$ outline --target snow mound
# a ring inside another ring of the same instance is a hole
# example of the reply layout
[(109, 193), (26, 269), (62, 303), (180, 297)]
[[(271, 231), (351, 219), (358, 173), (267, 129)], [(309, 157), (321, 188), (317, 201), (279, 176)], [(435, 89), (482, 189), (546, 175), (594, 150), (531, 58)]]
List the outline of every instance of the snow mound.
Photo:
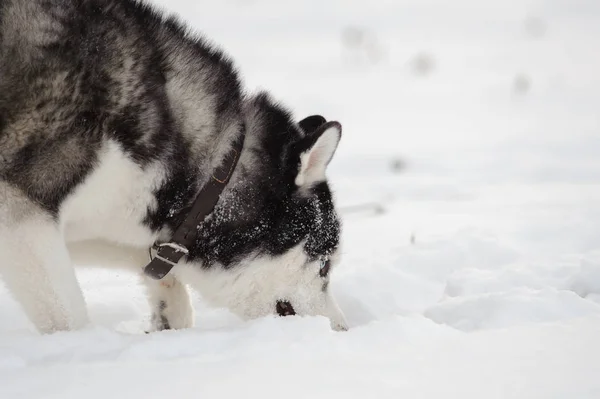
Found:
[(590, 297), (591, 298), (600, 296), (600, 263), (595, 263), (587, 260), (583, 260), (577, 272), (569, 279), (568, 284), (572, 290), (582, 297), (586, 298)]
[(554, 322), (587, 316), (600, 316), (600, 305), (584, 299), (570, 291), (560, 291), (548, 288), (537, 291), (524, 288), (516, 288), (508, 291), (452, 298), (447, 299), (425, 311), (424, 315), (438, 323), (446, 324), (463, 331), (472, 331), (486, 329), (505, 328), (523, 324), (536, 323)]

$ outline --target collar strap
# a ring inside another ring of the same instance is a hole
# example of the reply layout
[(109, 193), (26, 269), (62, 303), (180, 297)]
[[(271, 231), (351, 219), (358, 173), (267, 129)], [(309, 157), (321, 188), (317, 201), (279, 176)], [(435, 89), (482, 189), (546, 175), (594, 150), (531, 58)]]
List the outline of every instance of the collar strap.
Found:
[(161, 279), (166, 276), (182, 257), (188, 254), (190, 246), (194, 243), (197, 237), (199, 224), (212, 212), (218, 201), (223, 190), (229, 181), (238, 161), (244, 144), (245, 132), (242, 132), (241, 136), (235, 141), (232, 148), (226, 156), (221, 166), (216, 169), (209, 180), (199, 192), (191, 209), (183, 221), (175, 231), (170, 241), (163, 243), (155, 243), (156, 255), (144, 269), (145, 274), (157, 280)]

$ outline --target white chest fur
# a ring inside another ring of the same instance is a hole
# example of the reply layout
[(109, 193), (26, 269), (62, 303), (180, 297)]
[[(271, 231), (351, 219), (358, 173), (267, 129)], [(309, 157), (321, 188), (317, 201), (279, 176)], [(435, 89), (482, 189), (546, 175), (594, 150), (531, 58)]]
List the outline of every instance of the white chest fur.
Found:
[(160, 185), (164, 178), (163, 169), (159, 163), (148, 165), (143, 169), (127, 156), (117, 143), (108, 141), (100, 152), (97, 165), (86, 179), (62, 205), (60, 211), (60, 221), (67, 241), (71, 242), (94, 239), (104, 239), (126, 245), (146, 247), (154, 241), (155, 235), (142, 223), (148, 211), (157, 206), (153, 193)]

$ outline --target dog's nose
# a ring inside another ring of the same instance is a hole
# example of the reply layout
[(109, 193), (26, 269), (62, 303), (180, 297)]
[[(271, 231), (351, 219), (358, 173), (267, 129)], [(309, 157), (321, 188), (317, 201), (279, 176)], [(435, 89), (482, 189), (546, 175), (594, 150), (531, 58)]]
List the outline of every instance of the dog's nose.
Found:
[(296, 313), (293, 307), (289, 301), (285, 301), (281, 300), (276, 302), (276, 311), (278, 315), (283, 317), (286, 316), (296, 315)]

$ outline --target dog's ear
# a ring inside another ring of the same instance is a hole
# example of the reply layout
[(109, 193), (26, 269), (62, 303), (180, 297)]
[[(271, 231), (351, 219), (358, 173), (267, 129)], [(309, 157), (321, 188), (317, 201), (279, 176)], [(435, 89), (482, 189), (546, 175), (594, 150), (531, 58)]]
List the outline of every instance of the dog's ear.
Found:
[(320, 115), (313, 115), (305, 118), (298, 123), (300, 127), (307, 135), (311, 135), (313, 133), (322, 125), (326, 123), (326, 119)]
[(331, 121), (322, 124), (311, 134), (301, 140), (298, 146), (300, 157), (300, 161), (298, 173), (295, 180), (296, 186), (304, 186), (312, 184), (316, 182), (325, 180), (325, 171), (335, 152), (341, 138), (342, 128), (340, 123)]

